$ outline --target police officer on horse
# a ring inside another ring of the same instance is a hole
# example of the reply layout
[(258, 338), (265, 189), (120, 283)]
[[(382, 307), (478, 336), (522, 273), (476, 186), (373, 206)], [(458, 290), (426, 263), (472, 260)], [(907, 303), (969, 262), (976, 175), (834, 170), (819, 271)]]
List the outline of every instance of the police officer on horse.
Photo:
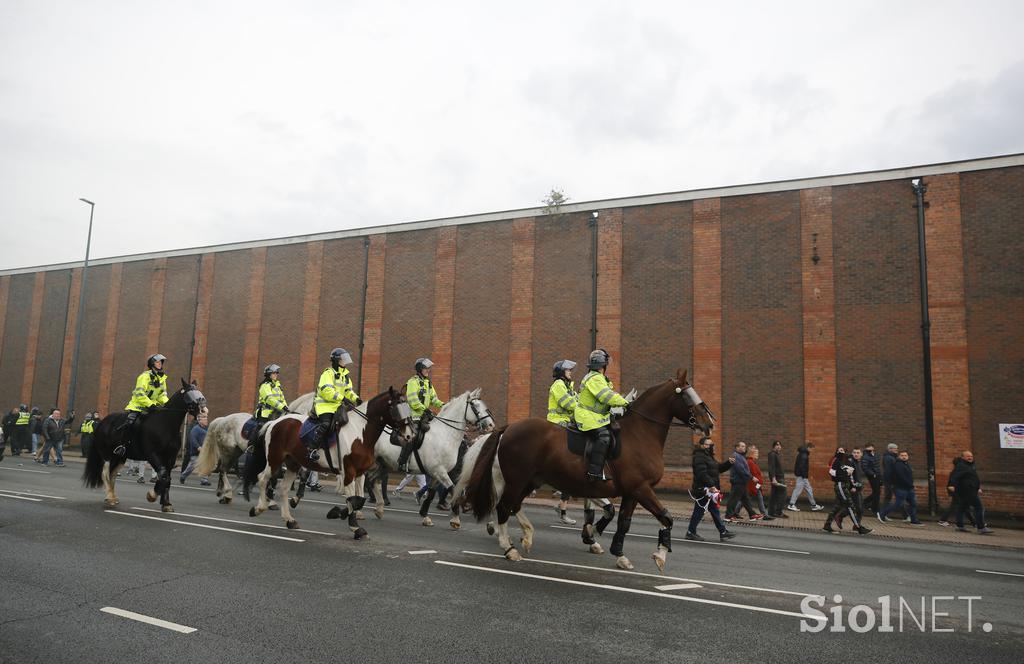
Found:
[(612, 383), (606, 376), (607, 367), (611, 358), (605, 349), (596, 349), (589, 354), (587, 366), (590, 370), (581, 381), (577, 405), (573, 413), (579, 429), (591, 437), (590, 450), (587, 461), (587, 479), (591, 481), (604, 481), (608, 479), (603, 473), (606, 457), (612, 445), (612, 437), (610, 411), (615, 408), (628, 406), (629, 402), (613, 389)]
[(167, 392), (167, 379), (163, 369), (166, 357), (158, 353), (147, 358), (147, 369), (138, 376), (129, 402), (124, 408), (129, 413), (125, 421), (117, 427), (117, 431), (125, 431), (125, 439), (113, 449), (114, 455), (125, 457), (127, 453), (127, 447), (131, 442), (137, 429), (136, 423), (141, 414), (147, 413), (151, 410), (167, 403), (169, 399)]
[(429, 377), (433, 362), (427, 357), (422, 357), (417, 359), (414, 366), (416, 374), (407, 381), (406, 392), (406, 397), (412, 412), (413, 420), (418, 423), (417, 432), (412, 443), (403, 447), (397, 462), (398, 468), (407, 470), (408, 457), (422, 444), (425, 435), (430, 427), (429, 422), (434, 417), (430, 407), (439, 409), (445, 405), (438, 397)]
[(340, 347), (332, 350), (330, 356), (331, 366), (323, 371), (318, 381), (314, 404), (314, 414), (318, 423), (314, 435), (312, 447), (308, 456), (309, 460), (314, 462), (319, 461), (319, 449), (323, 447), (331, 430), (335, 425), (344, 426), (348, 419), (347, 410), (362, 403), (362, 401), (352, 388), (352, 383), (347, 366), (352, 364), (352, 358), (345, 349)]

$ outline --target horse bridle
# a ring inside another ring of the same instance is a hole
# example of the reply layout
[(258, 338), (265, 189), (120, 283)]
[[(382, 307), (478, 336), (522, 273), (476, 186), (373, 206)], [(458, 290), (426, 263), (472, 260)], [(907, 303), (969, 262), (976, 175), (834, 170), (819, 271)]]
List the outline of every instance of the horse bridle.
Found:
[[(476, 419), (474, 426), (481, 428), (481, 424), (485, 419), (490, 419), (493, 426), (494, 421), (493, 418), (485, 404), (482, 415), (476, 404), (482, 401), (478, 398), (471, 398), (467, 400), (464, 412), (463, 420), (464, 424), (468, 419), (466, 416), (471, 409)], [(465, 426), (459, 427), (457, 421), (435, 416), (432, 421), (440, 421), (450, 428), (458, 430), (463, 430)]]
[(681, 394), (688, 407), (690, 414), (687, 422), (683, 423), (678, 423), (671, 419), (667, 422), (661, 421), (632, 408), (627, 412), (634, 413), (647, 420), (657, 424), (662, 425), (681, 427), (686, 427), (698, 433), (702, 434), (706, 433), (699, 426), (693, 414), (694, 408), (700, 406), (713, 423), (716, 421), (714, 414), (699, 396), (693, 387), (687, 384), (685, 388), (678, 386), (674, 390), (676, 394)]

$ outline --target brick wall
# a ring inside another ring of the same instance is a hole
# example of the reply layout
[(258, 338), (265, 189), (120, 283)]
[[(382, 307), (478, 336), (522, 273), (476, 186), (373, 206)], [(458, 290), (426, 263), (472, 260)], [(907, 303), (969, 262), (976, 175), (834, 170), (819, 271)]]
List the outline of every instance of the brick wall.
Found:
[(46, 272), (40, 320), (38, 328), (38, 341), (32, 389), (31, 402), (39, 406), (46, 414), (54, 405), (66, 410), (66, 403), (57, 403), (61, 373), (62, 348), (65, 335), (65, 321), (68, 310), (68, 295), (70, 288), (70, 270)]
[[(217, 254), (214, 263), (205, 359), (205, 381), (201, 386), (214, 416), (238, 412), (242, 392), (251, 393), (253, 388), (252, 384), (243, 384), (244, 351), (246, 339), (246, 325), (252, 285), (250, 281), (254, 258), (252, 251), (233, 251)], [(252, 408), (247, 402), (246, 411)]]
[[(295, 396), (313, 390), (321, 372), (330, 365), (330, 353), (333, 348), (342, 347), (348, 350), (353, 359), (353, 365), (350, 370), (354, 386), (360, 386), (359, 372), (361, 323), (359, 319), (363, 299), (365, 250), (362, 238), (324, 241), (319, 311), (304, 311), (303, 315), (319, 316), (319, 324), (316, 343), (317, 351), (311, 374), (301, 390), (295, 392)], [(361, 386), (360, 396), (366, 399), (379, 393), (373, 383)]]
[(385, 389), (388, 385), (403, 386), (413, 372), (416, 358), (431, 355), (434, 309), (435, 261), (438, 229), (387, 234), (381, 336), (381, 384)]

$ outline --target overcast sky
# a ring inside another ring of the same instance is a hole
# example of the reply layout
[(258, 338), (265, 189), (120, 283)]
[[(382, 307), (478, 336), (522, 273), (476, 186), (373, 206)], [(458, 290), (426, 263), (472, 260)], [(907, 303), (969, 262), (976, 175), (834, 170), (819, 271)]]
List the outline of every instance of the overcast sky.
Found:
[(578, 201), (921, 164), (1024, 152), (1024, 3), (1018, 2), (557, 2), (137, 2), (0, 0), (0, 269), (77, 260), (84, 255), (89, 208), (78, 197), (96, 201), (92, 256), (99, 257), (536, 206), (553, 186)]

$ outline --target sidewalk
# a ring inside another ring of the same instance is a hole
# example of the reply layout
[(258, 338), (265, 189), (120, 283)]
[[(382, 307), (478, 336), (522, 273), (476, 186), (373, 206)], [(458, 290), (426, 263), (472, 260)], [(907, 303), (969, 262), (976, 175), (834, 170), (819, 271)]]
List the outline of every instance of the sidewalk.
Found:
[[(883, 524), (873, 516), (865, 518), (865, 525), (874, 531), (867, 536), (899, 541), (915, 541), (1024, 550), (1024, 530), (994, 526), (992, 535), (978, 535), (973, 529), (965, 533), (956, 531), (955, 526), (943, 527), (923, 514), (924, 527), (914, 526), (901, 520), (893, 519)], [(801, 530), (819, 533), (823, 537), (862, 537), (851, 531), (852, 525), (847, 518), (843, 530), (830, 535), (821, 530), (831, 505), (823, 503), (825, 511), (811, 512), (809, 507), (802, 505), (799, 512), (785, 511), (789, 519), (776, 519), (770, 522), (745, 520), (730, 524), (730, 528), (740, 527)], [(676, 522), (674, 534), (681, 537), (693, 508), (693, 500), (673, 493), (660, 493), (658, 496), (662, 503), (672, 514)], [(548, 486), (536, 491), (536, 496), (526, 499), (525, 504), (553, 508), (559, 504)], [(77, 448), (65, 450), (64, 459), (70, 472), (76, 472), (77, 465), (85, 462)], [(19, 457), (5, 456), (3, 464), (21, 463), (27, 467), (37, 468), (30, 454), (24, 453)], [(582, 518), (582, 500), (574, 499), (569, 504), (569, 514), (580, 522)], [(407, 498), (415, 504), (414, 494), (419, 486), (414, 484), (403, 489), (402, 499)], [(653, 518), (639, 506), (634, 514), (634, 518)], [(333, 475), (320, 473), (321, 483), (334, 482)]]

